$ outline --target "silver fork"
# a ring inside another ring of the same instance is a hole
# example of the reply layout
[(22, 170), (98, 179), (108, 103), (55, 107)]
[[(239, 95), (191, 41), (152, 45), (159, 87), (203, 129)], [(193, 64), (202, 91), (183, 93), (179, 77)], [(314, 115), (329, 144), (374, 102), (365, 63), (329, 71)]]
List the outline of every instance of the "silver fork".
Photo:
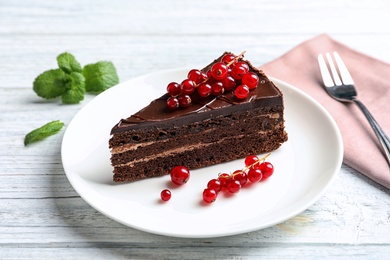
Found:
[(374, 118), (362, 102), (357, 99), (357, 94), (353, 80), (346, 66), (337, 52), (333, 53), (338, 68), (337, 70), (330, 53), (326, 53), (326, 57), (328, 62), (331, 73), (330, 74), (324, 58), (322, 54), (318, 55), (318, 60), (322, 77), (324, 82), (325, 88), (329, 95), (339, 101), (344, 102), (354, 102), (361, 110), (369, 122), (380, 142), (385, 152), (386, 157), (390, 166), (390, 140)]

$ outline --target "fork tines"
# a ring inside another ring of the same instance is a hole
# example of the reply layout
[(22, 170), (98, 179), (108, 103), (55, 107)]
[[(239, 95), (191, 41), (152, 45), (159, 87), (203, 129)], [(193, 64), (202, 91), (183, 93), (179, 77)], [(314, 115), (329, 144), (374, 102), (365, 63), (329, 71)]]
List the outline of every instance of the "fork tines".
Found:
[(322, 54), (318, 55), (318, 60), (322, 77), (325, 85), (327, 87), (343, 85), (353, 85), (354, 83), (350, 74), (346, 66), (337, 52), (334, 52), (333, 55), (337, 65), (337, 69), (334, 63), (332, 57), (330, 53), (326, 53), (326, 56), (330, 70), (332, 74), (330, 74), (324, 58)]

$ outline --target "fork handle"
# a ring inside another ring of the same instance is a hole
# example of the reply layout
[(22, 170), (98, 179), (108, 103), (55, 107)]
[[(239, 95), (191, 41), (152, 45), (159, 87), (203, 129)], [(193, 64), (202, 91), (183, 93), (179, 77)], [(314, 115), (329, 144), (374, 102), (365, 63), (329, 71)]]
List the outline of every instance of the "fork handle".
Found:
[(357, 99), (353, 99), (353, 100), (358, 106), (366, 117), (374, 131), (382, 146), (385, 152), (386, 157), (389, 164), (390, 166), (390, 140), (377, 122), (372, 115), (365, 106), (365, 105), (358, 100)]

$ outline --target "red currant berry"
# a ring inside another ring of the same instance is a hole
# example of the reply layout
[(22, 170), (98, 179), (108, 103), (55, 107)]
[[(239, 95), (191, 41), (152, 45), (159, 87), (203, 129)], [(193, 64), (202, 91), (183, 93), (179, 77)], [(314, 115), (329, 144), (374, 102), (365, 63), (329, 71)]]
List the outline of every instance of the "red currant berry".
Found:
[(174, 110), (178, 108), (179, 106), (179, 100), (175, 97), (169, 97), (167, 100), (167, 107), (172, 110)]
[(224, 93), (224, 89), (223, 84), (221, 81), (216, 81), (211, 84), (212, 89), (212, 93), (214, 96), (218, 96)]
[(236, 85), (236, 82), (233, 77), (232, 77), (228, 75), (227, 77), (222, 80), (221, 81), (225, 90), (228, 91), (232, 90)]
[(181, 93), (181, 89), (180, 84), (176, 83), (177, 82), (173, 82), (169, 83), (167, 87), (167, 91), (170, 96), (174, 97), (180, 94)]
[(194, 81), (187, 79), (183, 80), (183, 81), (180, 86), (181, 90), (181, 93), (188, 95), (193, 93), (195, 91), (196, 85)]
[(214, 189), (206, 188), (203, 192), (203, 198), (204, 202), (209, 203), (211, 203), (215, 201), (217, 197), (217, 193)]
[(206, 73), (206, 75), (208, 79), (208, 80), (212, 79), (211, 69), (210, 71), (209, 69)]
[(235, 90), (234, 95), (235, 93), (235, 96), (239, 99), (244, 99), (248, 97), (249, 93), (249, 88), (245, 85), (239, 85)]
[(259, 82), (259, 78), (256, 74), (252, 72), (247, 72), (249, 73), (244, 74), (242, 78), (242, 84), (247, 85), (250, 90), (255, 89), (257, 86)]
[(244, 61), (237, 61), (239, 62), (235, 63), (235, 66), (240, 66), (244, 68), (247, 74), (248, 71), (249, 73), (249, 65)]
[(262, 179), (262, 173), (260, 169), (256, 168), (250, 168), (247, 175), (248, 176), (248, 180), (253, 183), (258, 182)]
[(228, 75), (228, 67), (222, 62), (217, 62), (212, 66), (210, 70), (211, 72), (212, 77), (218, 80), (222, 80), (224, 78)]
[(160, 196), (162, 201), (169, 201), (171, 197), (171, 191), (167, 189), (165, 189), (161, 191)]
[(181, 166), (176, 166), (171, 170), (170, 175), (172, 182), (178, 185), (181, 185), (186, 184), (190, 177), (190, 172), (187, 167)]
[(221, 173), (220, 175), (219, 173), (218, 179), (221, 183), (221, 187), (224, 188), (226, 188), (227, 181), (232, 178), (231, 177), (229, 174), (225, 173)]
[(210, 84), (206, 83), (201, 83), (197, 88), (197, 90), (198, 94), (202, 97), (206, 97), (210, 95), (212, 92), (212, 88)]
[(273, 165), (269, 162), (264, 162), (258, 165), (260, 166), (258, 168), (261, 170), (263, 177), (262, 179), (265, 179), (269, 177), (273, 174), (274, 170), (274, 169)]
[(230, 54), (226, 54), (222, 57), (221, 62), (222, 62), (226, 64), (228, 64), (237, 57), (234, 56), (236, 55)]
[(241, 187), (240, 181), (232, 179), (231, 179), (227, 182), (226, 186), (227, 190), (231, 193), (238, 193), (240, 191)]
[(249, 69), (248, 65), (244, 62), (240, 61), (233, 65), (233, 66), (231, 70), (231, 76), (236, 80), (241, 80), (244, 75), (249, 71)]
[(190, 106), (192, 101), (190, 96), (188, 95), (179, 95), (177, 98), (180, 107), (188, 107)]
[(250, 155), (246, 157), (244, 162), (245, 164), (245, 166), (251, 166), (255, 164), (255, 163), (259, 161), (259, 158), (255, 155)]
[(204, 81), (207, 77), (207, 75), (199, 70), (195, 69), (193, 69), (189, 71), (187, 78), (190, 80), (191, 80), (196, 83), (194, 84), (199, 84)]
[(217, 179), (213, 179), (208, 182), (207, 187), (210, 189), (214, 189), (217, 193), (221, 191), (222, 187), (221, 181)]
[(244, 186), (247, 182), (247, 176), (246, 172), (245, 172), (241, 170), (237, 170), (231, 175), (233, 175), (233, 179), (239, 181), (241, 186)]

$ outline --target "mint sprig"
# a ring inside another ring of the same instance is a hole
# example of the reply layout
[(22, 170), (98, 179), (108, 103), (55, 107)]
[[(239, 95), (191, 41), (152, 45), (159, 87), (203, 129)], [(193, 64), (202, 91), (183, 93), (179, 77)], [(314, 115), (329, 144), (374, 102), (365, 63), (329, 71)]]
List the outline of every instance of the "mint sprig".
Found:
[(119, 79), (113, 63), (106, 61), (101, 61), (94, 64), (85, 65), (84, 69), (72, 54), (66, 52), (57, 56), (58, 69), (47, 70), (39, 75), (33, 82), (33, 89), (36, 93), (39, 96), (46, 99), (52, 99), (61, 96), (62, 103), (69, 104), (76, 104), (84, 99), (84, 94), (87, 92), (99, 93), (119, 83)]
[(83, 74), (86, 80), (85, 83), (86, 91), (99, 93), (107, 89), (111, 86), (117, 84), (119, 81), (115, 68), (112, 62), (104, 61), (100, 61), (100, 62), (93, 64), (86, 65), (83, 69)]
[(46, 99), (50, 99), (55, 98), (61, 95), (67, 91), (65, 86), (67, 81), (67, 77), (65, 72), (60, 69), (49, 70), (44, 72), (38, 76), (35, 80), (33, 84), (33, 89), (36, 93), (39, 96)]
[(46, 138), (47, 137), (55, 134), (61, 130), (61, 129), (64, 125), (64, 123), (58, 120), (56, 120), (48, 123), (28, 133), (25, 137), (24, 141), (24, 145), (26, 146), (30, 144), (41, 140)]
[(66, 104), (74, 104), (78, 103), (84, 99), (84, 95), (86, 91), (85, 86), (85, 80), (84, 76), (80, 73), (76, 72), (71, 72), (69, 76), (70, 80), (66, 83), (66, 87), (67, 91), (66, 92), (62, 94), (61, 98), (63, 103)]
[(57, 56), (57, 62), (60, 69), (69, 74), (72, 72), (77, 72), (82, 73), (82, 68), (80, 64), (75, 58), (72, 54), (66, 52)]

